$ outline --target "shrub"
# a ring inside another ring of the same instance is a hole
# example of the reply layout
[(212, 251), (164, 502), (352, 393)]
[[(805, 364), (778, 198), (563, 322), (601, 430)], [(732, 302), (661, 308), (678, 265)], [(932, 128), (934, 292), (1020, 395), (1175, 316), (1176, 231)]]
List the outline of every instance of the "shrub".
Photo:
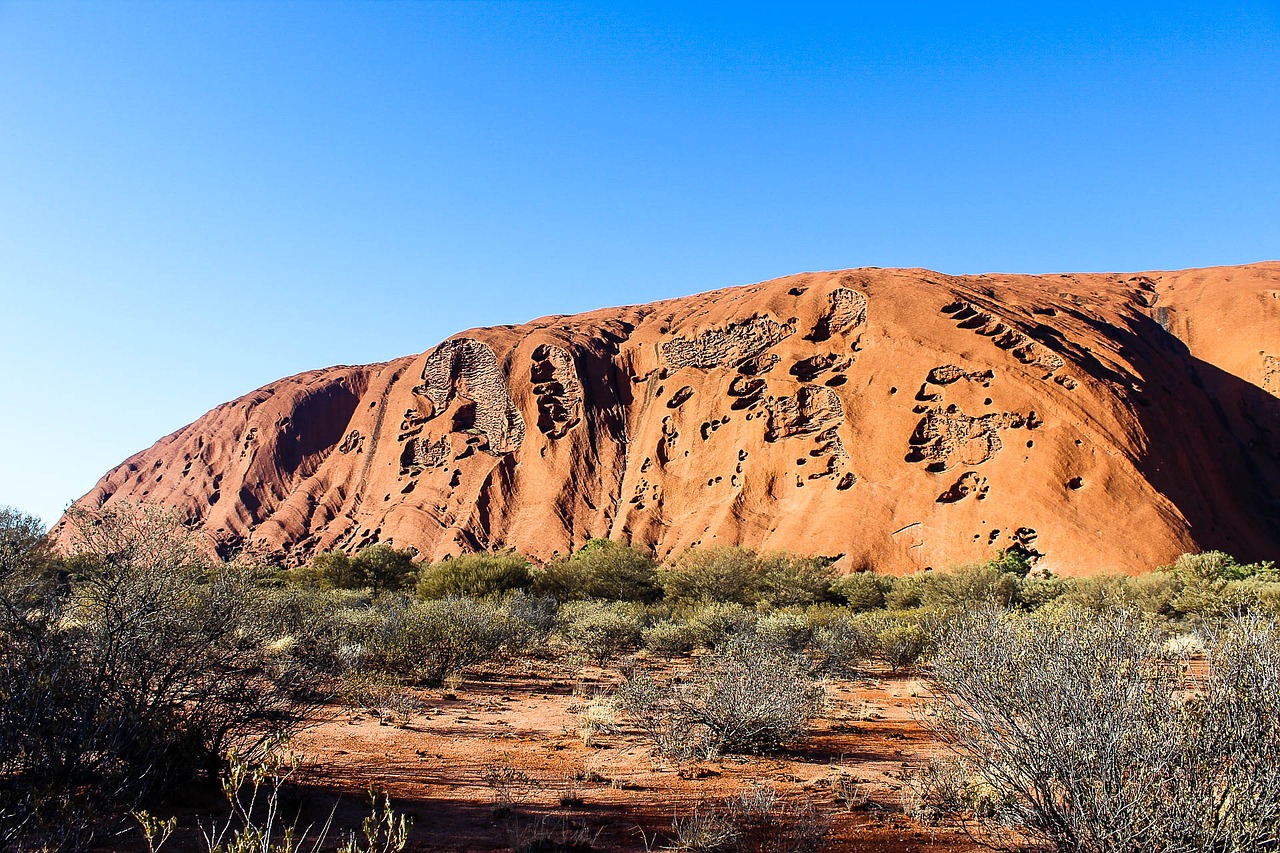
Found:
[(689, 653), (705, 642), (705, 630), (699, 626), (684, 620), (664, 620), (656, 623), (642, 632), (642, 640), (645, 647), (655, 653), (668, 658)]
[(479, 598), (495, 596), (514, 590), (528, 588), (531, 582), (529, 562), (514, 550), (460, 555), (445, 559), (420, 569), (416, 590), (418, 597), (425, 599), (445, 598), (449, 596)]
[(377, 544), (363, 549), (352, 557), (341, 551), (323, 552), (314, 556), (309, 565), (292, 570), (287, 579), (303, 587), (322, 590), (345, 589), (370, 589), (376, 594), (403, 590), (411, 584), (415, 569), (412, 550), (398, 550), (386, 544)]
[(633, 675), (618, 692), (618, 706), (632, 716), (661, 752), (678, 759), (695, 755), (713, 756), (722, 752), (739, 753), (766, 752), (805, 738), (809, 723), (821, 709), (825, 691), (811, 678), (805, 658), (756, 639), (743, 637), (699, 659), (688, 680), (659, 683), (646, 674)]
[(624, 650), (637, 647), (641, 640), (645, 617), (643, 609), (632, 603), (593, 601), (570, 602), (560, 609), (561, 633), (570, 646), (585, 654), (601, 667)]
[(829, 600), (834, 573), (829, 559), (821, 557), (800, 557), (780, 550), (759, 556), (755, 569), (760, 575), (760, 589), (756, 601), (743, 603), (762, 603), (775, 608), (809, 605)]
[[(233, 754), (229, 756), (229, 768), (222, 778), (222, 788), (228, 814), (225, 818), (200, 826), (203, 843), (211, 853), (289, 853), (305, 850), (315, 853), (332, 848), (336, 853), (398, 853), (406, 847), (413, 820), (392, 810), (390, 796), (374, 786), (368, 789), (371, 806), (369, 815), (362, 821), (360, 838), (353, 832), (347, 833), (346, 840), (331, 848), (325, 846), (332, 827), (333, 814), (321, 825), (302, 825), (299, 814), (288, 824), (283, 810), (286, 786), (300, 764), (300, 757), (276, 751), (253, 764)], [(145, 811), (134, 813), (150, 853), (158, 853), (170, 839), (178, 827), (177, 818), (162, 820)]]
[(885, 594), (886, 588), (892, 586), (890, 581), (871, 572), (859, 572), (843, 576), (835, 580), (830, 587), (832, 595), (845, 601), (849, 609), (856, 613), (885, 608), (886, 603)]
[(698, 805), (689, 814), (678, 815), (673, 819), (671, 841), (664, 849), (702, 853), (817, 853), (828, 848), (827, 838), (831, 829), (831, 820), (818, 811), (809, 799), (787, 799), (775, 789), (761, 784), (755, 784), (720, 802), (708, 806)]
[(683, 618), (699, 635), (699, 645), (713, 648), (735, 637), (754, 633), (758, 616), (739, 603), (733, 602), (707, 602), (683, 611)]
[(689, 548), (657, 572), (666, 602), (673, 605), (719, 602), (753, 605), (763, 597), (762, 573), (758, 569), (755, 553), (745, 549), (734, 547)]
[(807, 617), (791, 612), (777, 612), (757, 619), (755, 630), (756, 636), (763, 642), (775, 645), (796, 652), (803, 650), (809, 643), (814, 634), (814, 630)]
[(920, 582), (920, 606), (959, 610), (963, 610), (976, 605), (991, 604), (1008, 607), (1018, 603), (1021, 583), (1026, 574), (1006, 570), (1003, 563), (995, 562), (976, 566), (964, 566), (948, 572), (924, 572)]
[(376, 609), (377, 620), (364, 634), (365, 663), (376, 669), (413, 678), (427, 686), (440, 686), (448, 675), (462, 674), (468, 667), (503, 658), (518, 648), (522, 634), (510, 615), (494, 602), (467, 598), (449, 597), (443, 599), (420, 602), (404, 598), (381, 601)]
[(556, 561), (537, 571), (534, 576), (535, 591), (553, 596), (561, 601), (592, 599), (651, 602), (663, 594), (656, 577), (656, 562), (650, 554), (621, 542), (605, 539), (593, 539), (571, 557)]
[(1188, 685), (1181, 662), (1168, 657), (1157, 633), (1131, 610), (1090, 611), (1060, 610), (1028, 617), (988, 609), (956, 621), (944, 635), (933, 665), (938, 691), (934, 731), (961, 761), (970, 781), (950, 787), (980, 792), (983, 809), (959, 805), (998, 839), (1006, 831), (1049, 848), (1097, 851), (1266, 849), (1280, 830), (1280, 627), (1255, 615), (1237, 618), (1205, 633), (1206, 673)]
[(870, 659), (877, 660), (888, 666), (894, 672), (916, 665), (929, 649), (936, 626), (942, 617), (935, 611), (918, 609), (910, 611), (881, 611), (861, 614), (852, 620), (850, 629), (844, 639), (851, 654), (862, 652), (859, 643), (865, 642), (865, 652)]
[(558, 614), (559, 606), (556, 600), (550, 596), (529, 594), (523, 591), (518, 591), (508, 596), (503, 605), (503, 609), (512, 621), (512, 626), (519, 646), (526, 649), (533, 649), (545, 643), (555, 626)]
[(256, 581), (260, 573), (245, 565), (214, 565), (201, 542), (161, 509), (121, 504), (97, 511), (69, 510), (75, 556), (67, 573), (48, 575), (38, 564), (48, 553), (28, 549), (25, 569), (13, 569), (14, 536), (4, 534), (4, 606), (0, 608), (0, 835), (10, 845), (29, 834), (51, 829), (57, 836), (40, 844), (75, 843), (69, 836), (108, 808), (129, 806), (147, 793), (202, 772), (215, 776), (225, 750), (253, 753), (264, 742), (296, 727), (315, 701), (310, 672), (271, 645), (274, 638), (262, 630)]
[(820, 668), (824, 671), (837, 676), (848, 677), (856, 675), (865, 663), (871, 659), (875, 648), (875, 634), (870, 630), (865, 620), (856, 620), (845, 617), (829, 620), (815, 631), (812, 646)]

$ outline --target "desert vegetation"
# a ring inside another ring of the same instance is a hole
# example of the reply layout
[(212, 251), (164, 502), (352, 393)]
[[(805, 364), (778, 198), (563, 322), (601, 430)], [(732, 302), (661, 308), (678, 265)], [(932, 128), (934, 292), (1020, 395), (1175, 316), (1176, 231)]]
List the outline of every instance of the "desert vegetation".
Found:
[[(702, 547), (660, 559), (627, 543), (598, 541), (544, 566), (509, 551), (464, 555), (432, 563), (383, 543), (352, 554), (329, 552), (288, 570), (246, 555), (222, 562), (178, 520), (154, 508), (123, 505), (103, 511), (72, 510), (73, 547), (56, 554), (36, 518), (0, 509), (0, 843), (13, 849), (82, 849), (126, 833), (156, 849), (302, 849), (401, 850), (411, 825), (377, 789), (364, 828), (334, 825), (333, 812), (304, 824), (280, 812), (281, 797), (312, 771), (287, 758), (290, 736), (362, 713), (390, 727), (422, 726), (469, 683), (523, 673), (535, 693), (591, 675), (591, 689), (574, 698), (565, 727), (582, 749), (598, 751), (621, 739), (682, 779), (710, 763), (790, 760), (836, 730), (836, 707), (855, 741), (875, 712), (848, 704), (854, 685), (909, 682), (912, 712), (930, 740), (870, 796), (867, 782), (841, 768), (800, 791), (784, 792), (760, 779), (713, 798), (684, 803), (634, 837), (635, 846), (688, 850), (818, 850), (852, 811), (875, 809), (925, 826), (959, 828), (980, 841), (1010, 849), (1083, 850), (1270, 850), (1280, 829), (1280, 627), (1280, 574), (1272, 563), (1242, 564), (1219, 552), (1189, 555), (1148, 574), (1061, 578), (1036, 569), (1027, 552), (1003, 551), (982, 564), (894, 578), (866, 571), (840, 577), (825, 558)], [(522, 769), (488, 760), (471, 769), (489, 788), (513, 849), (592, 849), (603, 826), (575, 817), (527, 813), (519, 791), (548, 786)], [(199, 833), (187, 835), (170, 819), (172, 792), (201, 786), (221, 796)], [(558, 795), (563, 809), (580, 808), (583, 786), (614, 777), (586, 769)]]

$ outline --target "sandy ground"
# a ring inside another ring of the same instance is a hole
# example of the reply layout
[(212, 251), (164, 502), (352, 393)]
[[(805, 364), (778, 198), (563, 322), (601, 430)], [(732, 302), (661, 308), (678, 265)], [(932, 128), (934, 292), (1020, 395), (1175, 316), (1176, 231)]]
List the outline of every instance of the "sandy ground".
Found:
[[(409, 850), (507, 850), (539, 829), (578, 832), (601, 851), (645, 850), (645, 840), (670, 845), (672, 817), (705, 808), (754, 784), (764, 784), (797, 801), (807, 798), (834, 820), (829, 849), (919, 851), (978, 849), (955, 827), (920, 827), (905, 817), (900, 806), (903, 771), (926, 757), (934, 746), (917, 718), (923, 686), (912, 676), (892, 676), (828, 684), (829, 700), (812, 736), (799, 747), (780, 754), (680, 764), (655, 759), (649, 741), (627, 725), (584, 744), (576, 713), (597, 691), (610, 689), (618, 680), (617, 673), (535, 662), (520, 670), (485, 672), (450, 691), (419, 691), (424, 711), (396, 724), (369, 710), (333, 709), (334, 716), (298, 736), (292, 747), (307, 758), (302, 777), (315, 802), (330, 802), (336, 792), (342, 798), (334, 823), (343, 827), (358, 826), (369, 784), (384, 786), (398, 809), (414, 818)], [(830, 782), (843, 774), (858, 779), (869, 802), (851, 810), (838, 801)], [(500, 791), (485, 778), (494, 770), (528, 778)]]

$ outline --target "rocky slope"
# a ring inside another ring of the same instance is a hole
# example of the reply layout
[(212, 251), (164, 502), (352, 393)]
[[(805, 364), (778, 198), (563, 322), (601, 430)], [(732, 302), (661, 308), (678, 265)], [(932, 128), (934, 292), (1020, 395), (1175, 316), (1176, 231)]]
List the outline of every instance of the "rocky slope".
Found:
[(294, 563), (319, 549), (353, 549), (379, 541), (416, 547), (429, 558), (469, 549), (511, 547), (544, 560), (598, 537), (627, 537), (666, 553), (697, 544), (732, 544), (842, 556), (841, 566), (899, 572), (977, 560), (1015, 542), (1043, 556), (1041, 564), (1064, 573), (1149, 569), (1188, 549), (1221, 547), (1247, 559), (1280, 554), (1280, 262), (1248, 266), (1137, 274), (952, 277), (924, 270), (864, 269), (801, 275), (651, 304), (464, 332), (419, 355), (363, 367), (335, 367), (286, 378), (218, 408), (111, 470), (80, 503), (89, 506), (125, 500), (165, 503), (208, 532), (224, 551), (246, 546), (280, 550)]

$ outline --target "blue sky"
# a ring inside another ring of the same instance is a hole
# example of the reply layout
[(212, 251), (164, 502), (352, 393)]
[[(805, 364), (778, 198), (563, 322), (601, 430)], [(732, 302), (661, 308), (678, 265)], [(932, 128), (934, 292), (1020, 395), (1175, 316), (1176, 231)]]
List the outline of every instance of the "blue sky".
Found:
[(0, 499), (52, 520), (111, 466), (220, 403), (282, 376), (328, 364), (373, 362), (423, 350), (464, 328), (668, 297), (807, 270), (865, 266), (924, 266), (953, 273), (1147, 269), (1242, 263), (1280, 257), (1280, 14), (1278, 4), (890, 6), (472, 3), (0, 2), (0, 354), (5, 368), (0, 405)]

